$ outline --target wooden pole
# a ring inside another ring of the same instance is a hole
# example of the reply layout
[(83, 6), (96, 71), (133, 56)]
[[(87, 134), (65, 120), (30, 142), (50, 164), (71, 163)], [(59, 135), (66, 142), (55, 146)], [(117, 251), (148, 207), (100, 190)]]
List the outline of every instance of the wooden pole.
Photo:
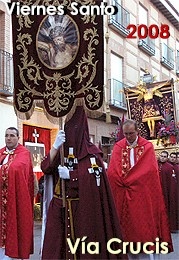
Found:
[[(62, 195), (62, 199), (64, 209), (66, 205), (66, 200), (65, 185), (65, 181), (63, 178), (61, 181)], [(61, 166), (64, 166), (64, 146), (63, 144), (60, 148), (60, 154), (61, 162)], [(59, 125), (60, 129), (64, 130), (65, 120), (65, 118), (63, 117), (61, 118), (59, 118)]]

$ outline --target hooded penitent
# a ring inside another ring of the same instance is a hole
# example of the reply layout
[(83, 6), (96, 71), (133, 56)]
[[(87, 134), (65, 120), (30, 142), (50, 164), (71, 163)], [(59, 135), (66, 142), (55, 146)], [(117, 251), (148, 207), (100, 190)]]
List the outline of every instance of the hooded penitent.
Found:
[[(89, 133), (86, 115), (82, 107), (77, 107), (73, 116), (65, 125), (66, 141), (64, 145), (64, 156), (69, 159), (69, 147), (73, 148), (73, 157), (77, 159), (78, 163), (73, 165), (73, 169), (70, 173), (70, 180), (65, 180), (66, 192), (66, 206), (65, 210), (62, 207), (61, 190), (60, 188), (60, 194), (55, 194), (55, 196), (52, 200), (49, 208), (47, 224), (43, 250), (43, 259), (116, 259), (127, 258), (123, 255), (110, 254), (107, 249), (107, 242), (111, 239), (116, 237), (120, 239), (119, 225), (107, 179), (105, 170), (103, 164), (101, 151), (93, 144), (89, 141)], [(69, 238), (73, 245), (79, 237), (86, 245), (91, 242), (96, 242), (99, 246), (99, 251), (97, 248), (95, 254), (91, 254), (86, 250), (82, 253), (82, 243), (80, 242), (76, 252), (73, 255), (66, 238)], [(58, 175), (57, 172), (57, 167), (60, 161), (60, 155), (58, 154), (51, 166), (49, 162), (49, 156), (42, 164), (42, 168), (45, 173)], [(94, 173), (90, 173), (92, 168), (91, 162), (90, 158), (95, 158), (96, 165), (100, 167), (100, 186), (97, 186), (97, 181)], [(65, 217), (63, 214), (63, 210), (65, 213)], [(118, 250), (120, 246), (118, 243)]]

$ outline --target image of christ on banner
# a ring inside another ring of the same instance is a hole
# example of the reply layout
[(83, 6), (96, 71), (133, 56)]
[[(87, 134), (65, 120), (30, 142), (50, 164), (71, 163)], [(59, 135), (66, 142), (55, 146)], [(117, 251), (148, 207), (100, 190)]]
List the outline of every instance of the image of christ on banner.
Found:
[(65, 67), (69, 65), (75, 58), (78, 51), (79, 45), (79, 33), (77, 25), (71, 17), (67, 15), (55, 15), (53, 16), (49, 15), (43, 19), (39, 27), (37, 35), (37, 51), (40, 61), (45, 65), (51, 69), (60, 69)]

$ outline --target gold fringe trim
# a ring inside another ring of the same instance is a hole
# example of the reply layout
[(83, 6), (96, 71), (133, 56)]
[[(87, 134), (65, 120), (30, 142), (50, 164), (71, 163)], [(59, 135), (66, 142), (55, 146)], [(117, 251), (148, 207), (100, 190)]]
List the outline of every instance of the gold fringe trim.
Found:
[(29, 120), (31, 117), (34, 111), (35, 107), (34, 102), (31, 108), (28, 112), (22, 112), (18, 111), (16, 107), (15, 106), (14, 104), (14, 110), (17, 117), (22, 120)]
[[(14, 104), (14, 108), (15, 112), (18, 118), (22, 120), (29, 120), (31, 117), (35, 109), (36, 108), (38, 107), (43, 110), (43, 112), (46, 117), (52, 124), (56, 124), (58, 125), (60, 121), (60, 119), (65, 120), (65, 122), (68, 122), (71, 118), (75, 112), (77, 106), (83, 106), (84, 109), (86, 113), (87, 117), (95, 119), (100, 117), (103, 115), (104, 111), (103, 109), (104, 105), (102, 105), (100, 109), (96, 110), (89, 110), (86, 106), (84, 100), (84, 98), (78, 98), (76, 99), (75, 99), (74, 103), (71, 109), (67, 114), (67, 115), (60, 117), (55, 117), (50, 115), (47, 111), (44, 105), (44, 101), (42, 100), (34, 100), (31, 109), (27, 112), (19, 112), (15, 106)], [(107, 117), (107, 112), (106, 115)]]

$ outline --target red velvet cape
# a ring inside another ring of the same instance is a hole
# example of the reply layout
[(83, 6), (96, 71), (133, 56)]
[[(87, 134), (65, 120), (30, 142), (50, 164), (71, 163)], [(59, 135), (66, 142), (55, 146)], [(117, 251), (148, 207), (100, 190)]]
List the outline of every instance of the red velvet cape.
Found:
[[(33, 170), (31, 161), (30, 152), (26, 148), (19, 144), (12, 155), (9, 155), (9, 159), (7, 164), (2, 165), (0, 169), (0, 186), (1, 188), (4, 181), (2, 178), (3, 172), (6, 174), (8, 180), (7, 191), (7, 200), (6, 223), (5, 254), (10, 257), (15, 258), (29, 258), (29, 254), (33, 252), (33, 209), (34, 187), (34, 181)], [(5, 147), (0, 150), (0, 164), (5, 156), (3, 153), (5, 151)], [(1, 214), (0, 219), (1, 224), (0, 229), (0, 233), (2, 230), (2, 216)], [(0, 188), (1, 199), (3, 190)], [(2, 243), (2, 237), (0, 237), (1, 245)]]
[(172, 250), (172, 245), (167, 216), (158, 172), (158, 167), (154, 152), (153, 145), (148, 141), (141, 137), (138, 137), (138, 146), (134, 149), (136, 164), (131, 169), (129, 157), (130, 150), (127, 146), (125, 138), (118, 142), (114, 147), (108, 170), (109, 181), (111, 186), (115, 201), (120, 222), (121, 223), (122, 235), (125, 241), (130, 242), (154, 242), (157, 237), (162, 241), (169, 243), (170, 250)]
[(172, 164), (168, 163), (169, 162), (161, 163), (159, 161), (159, 171), (161, 180), (162, 188), (165, 200), (165, 202), (167, 209), (169, 220), (170, 225), (170, 229), (171, 231), (175, 231), (179, 229), (179, 216), (178, 212), (179, 206), (179, 185), (177, 179), (176, 172)]

